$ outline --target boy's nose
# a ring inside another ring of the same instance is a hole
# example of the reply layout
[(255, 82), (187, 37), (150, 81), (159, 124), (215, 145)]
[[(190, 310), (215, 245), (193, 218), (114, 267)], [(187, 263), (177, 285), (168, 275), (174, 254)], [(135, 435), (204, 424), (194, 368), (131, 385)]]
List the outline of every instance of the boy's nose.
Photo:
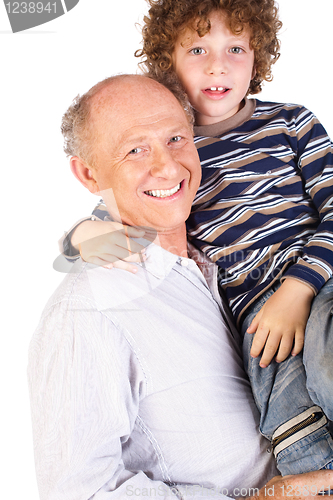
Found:
[(227, 67), (227, 58), (223, 55), (219, 54), (214, 54), (210, 59), (208, 65), (208, 72), (211, 74), (218, 75), (227, 73), (228, 68)]

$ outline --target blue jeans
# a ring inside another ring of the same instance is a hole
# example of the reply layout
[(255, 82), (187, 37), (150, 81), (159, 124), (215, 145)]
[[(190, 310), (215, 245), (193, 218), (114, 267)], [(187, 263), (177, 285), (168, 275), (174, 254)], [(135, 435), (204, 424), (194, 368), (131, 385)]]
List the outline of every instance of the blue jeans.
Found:
[(326, 284), (315, 298), (313, 302), (310, 317), (307, 324), (303, 358), (304, 363), (307, 376), (307, 387), (311, 399), (323, 409), (329, 419), (333, 422), (333, 277)]
[[(306, 329), (304, 352), (294, 357), (290, 355), (283, 363), (277, 363), (273, 360), (268, 367), (263, 369), (259, 366), (260, 358), (251, 358), (250, 353), (253, 336), (246, 333), (247, 328), (266, 301), (276, 290), (281, 284), (275, 284), (256, 301), (248, 310), (242, 325), (244, 364), (251, 383), (253, 394), (261, 415), (260, 422), (260, 432), (271, 441), (274, 433), (280, 426), (311, 408), (316, 404), (322, 408), (330, 420), (333, 420), (333, 279), (330, 279), (314, 299)], [(295, 442), (276, 455), (277, 466), (282, 475), (299, 473), (320, 469), (333, 460), (333, 441), (328, 429), (328, 424)]]

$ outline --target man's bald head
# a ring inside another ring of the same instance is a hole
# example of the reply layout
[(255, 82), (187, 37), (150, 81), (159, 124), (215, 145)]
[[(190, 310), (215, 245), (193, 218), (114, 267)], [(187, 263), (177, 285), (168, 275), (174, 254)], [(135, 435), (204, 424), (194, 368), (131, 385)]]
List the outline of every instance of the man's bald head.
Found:
[(77, 99), (64, 116), (63, 130), (67, 143), (67, 152), (71, 157), (70, 163), (73, 174), (89, 191), (102, 197), (112, 217), (120, 217), (114, 213), (119, 212), (121, 220), (128, 225), (150, 228), (169, 237), (174, 244), (176, 234), (181, 236), (182, 246), (186, 245), (185, 221), (189, 215), (192, 203), (200, 182), (201, 174), (199, 158), (193, 139), (193, 130), (186, 113), (175, 96), (165, 87), (148, 77), (127, 75), (105, 80), (94, 87), (85, 95)]
[(106, 79), (98, 83), (82, 96), (78, 95), (63, 116), (61, 130), (65, 140), (64, 149), (68, 156), (78, 156), (92, 167), (96, 167), (96, 160), (95, 147), (96, 143), (95, 124), (106, 108), (106, 102), (109, 108), (111, 102), (114, 113), (114, 120), (116, 123), (118, 113), (123, 112), (124, 104), (130, 107), (135, 106), (140, 100), (140, 96), (145, 95), (155, 100), (163, 100), (171, 91), (183, 109), (190, 124), (193, 125), (193, 114), (185, 94), (176, 80), (171, 77), (162, 84), (146, 76), (140, 75), (117, 75)]

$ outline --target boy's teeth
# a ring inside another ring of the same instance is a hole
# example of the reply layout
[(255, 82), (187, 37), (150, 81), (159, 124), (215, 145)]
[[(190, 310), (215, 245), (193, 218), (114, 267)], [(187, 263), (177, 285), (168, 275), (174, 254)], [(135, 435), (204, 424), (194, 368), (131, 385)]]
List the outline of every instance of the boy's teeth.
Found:
[(225, 89), (223, 87), (211, 87), (210, 90), (213, 91), (217, 91), (215, 90), (222, 91)]
[(171, 196), (180, 190), (181, 184), (179, 184), (173, 188), (169, 190), (158, 190), (146, 191), (145, 193), (151, 196), (156, 197), (162, 198)]

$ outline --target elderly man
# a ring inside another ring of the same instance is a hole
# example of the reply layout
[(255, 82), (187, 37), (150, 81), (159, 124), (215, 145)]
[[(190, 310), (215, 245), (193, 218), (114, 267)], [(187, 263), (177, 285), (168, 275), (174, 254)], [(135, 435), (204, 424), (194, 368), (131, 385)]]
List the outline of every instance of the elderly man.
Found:
[(79, 262), (75, 273), (69, 274), (50, 300), (31, 343), (29, 367), (37, 475), (42, 500), (108, 500), (134, 498), (222, 499), (226, 497), (275, 496), (308, 496), (311, 483), (317, 490), (333, 482), (332, 473), (326, 471), (290, 478), (288, 486), (286, 480), (276, 479), (265, 489), (264, 484), (276, 473), (271, 455), (266, 451), (269, 444), (258, 432), (258, 415), (237, 348), (237, 332), (233, 330), (216, 289), (216, 267), (188, 250), (185, 225), (200, 179), (200, 166), (187, 116), (175, 97), (159, 83), (142, 76), (118, 76), (100, 83), (75, 102), (64, 116), (63, 129), (71, 155), (71, 168), (76, 177), (93, 193), (101, 193), (110, 213), (129, 225), (144, 227), (154, 232), (154, 242), (147, 247), (147, 260), (140, 265), (136, 276), (116, 268), (113, 272)]

